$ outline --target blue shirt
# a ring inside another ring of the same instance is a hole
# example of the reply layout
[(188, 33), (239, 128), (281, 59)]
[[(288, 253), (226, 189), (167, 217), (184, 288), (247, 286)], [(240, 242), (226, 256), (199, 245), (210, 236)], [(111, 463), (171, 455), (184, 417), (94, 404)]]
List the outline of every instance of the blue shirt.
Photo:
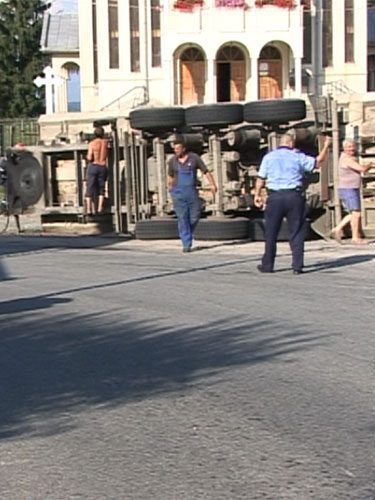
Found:
[(260, 178), (267, 179), (267, 185), (268, 189), (273, 190), (294, 189), (302, 186), (302, 181), (305, 174), (313, 171), (316, 163), (315, 158), (285, 146), (281, 146), (265, 155), (261, 163), (258, 175)]

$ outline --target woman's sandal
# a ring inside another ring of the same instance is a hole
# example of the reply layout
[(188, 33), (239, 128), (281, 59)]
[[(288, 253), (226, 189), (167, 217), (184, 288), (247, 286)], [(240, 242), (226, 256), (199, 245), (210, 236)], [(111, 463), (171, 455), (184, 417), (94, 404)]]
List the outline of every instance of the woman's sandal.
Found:
[(341, 235), (340, 232), (334, 229), (333, 228), (330, 234), (330, 237), (336, 241), (336, 242), (341, 244), (342, 243), (341, 239)]

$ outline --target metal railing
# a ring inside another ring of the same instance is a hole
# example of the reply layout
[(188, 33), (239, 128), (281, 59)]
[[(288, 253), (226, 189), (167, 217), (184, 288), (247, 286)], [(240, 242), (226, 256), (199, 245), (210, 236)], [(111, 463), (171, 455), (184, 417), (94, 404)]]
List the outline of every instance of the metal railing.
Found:
[(27, 146), (36, 145), (40, 138), (40, 128), (37, 118), (19, 118), (15, 119), (6, 119), (0, 120), (0, 153), (3, 154), (6, 149), (13, 146), (16, 142), (23, 142)]
[[(120, 110), (120, 109), (125, 108), (132, 109), (138, 106), (149, 103), (149, 99), (148, 92), (146, 86), (136, 86), (126, 92), (100, 109), (103, 111), (116, 108)], [(135, 94), (134, 96), (131, 94)]]

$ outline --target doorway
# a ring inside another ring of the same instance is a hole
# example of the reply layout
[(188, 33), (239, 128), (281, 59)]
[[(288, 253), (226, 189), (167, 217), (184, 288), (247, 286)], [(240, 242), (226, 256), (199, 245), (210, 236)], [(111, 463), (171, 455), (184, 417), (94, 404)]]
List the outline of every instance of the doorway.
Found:
[(186, 105), (203, 103), (205, 95), (205, 61), (203, 53), (198, 48), (188, 48), (182, 54), (180, 60), (180, 103)]
[(244, 101), (246, 96), (246, 61), (244, 52), (238, 47), (234, 45), (228, 45), (219, 50), (217, 54), (216, 61), (217, 91), (217, 102), (229, 102)]
[(282, 98), (282, 60), (280, 51), (276, 47), (266, 46), (261, 51), (258, 63), (259, 99)]

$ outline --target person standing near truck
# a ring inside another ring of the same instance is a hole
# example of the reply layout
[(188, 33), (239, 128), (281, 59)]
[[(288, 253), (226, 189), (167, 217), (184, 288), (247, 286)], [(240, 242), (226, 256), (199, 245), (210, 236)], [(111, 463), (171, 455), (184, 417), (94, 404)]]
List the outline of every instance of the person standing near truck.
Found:
[(277, 149), (266, 154), (261, 163), (256, 181), (254, 201), (257, 208), (262, 208), (263, 202), (260, 192), (265, 184), (266, 178), (269, 193), (265, 211), (265, 250), (258, 270), (263, 273), (273, 273), (277, 247), (277, 239), (281, 226), (283, 218), (287, 218), (292, 259), (293, 274), (301, 274), (303, 269), (306, 209), (302, 183), (304, 175), (311, 172), (315, 169), (321, 167), (327, 155), (331, 139), (326, 136), (322, 149), (316, 158), (307, 155), (295, 149), (295, 136), (289, 132), (281, 136), (280, 145)]
[(352, 242), (355, 244), (363, 244), (367, 243), (365, 240), (361, 239), (360, 232), (361, 207), (360, 198), (361, 175), (366, 172), (372, 165), (362, 166), (355, 160), (356, 146), (354, 140), (345, 140), (343, 144), (344, 151), (341, 154), (339, 160), (339, 182), (338, 189), (340, 198), (345, 208), (348, 212), (332, 231), (332, 235), (337, 241), (341, 242), (342, 230), (350, 223), (352, 234)]
[(172, 197), (174, 208), (178, 221), (178, 227), (179, 235), (183, 245), (183, 252), (191, 252), (194, 230), (199, 220), (201, 208), (197, 188), (197, 169), (200, 169), (203, 174), (205, 174), (211, 185), (211, 189), (214, 194), (218, 191), (214, 178), (198, 154), (191, 152), (187, 152), (183, 141), (176, 141), (174, 144), (174, 156), (168, 161), (168, 188)]
[(94, 130), (94, 134), (95, 138), (89, 143), (87, 158), (89, 162), (86, 179), (87, 184), (86, 191), (86, 211), (87, 215), (92, 215), (93, 211), (93, 199), (97, 193), (98, 195), (98, 213), (100, 214), (104, 213), (105, 190), (105, 185), (108, 174), (107, 166), (108, 148), (108, 140), (104, 138), (104, 128), (98, 125)]

